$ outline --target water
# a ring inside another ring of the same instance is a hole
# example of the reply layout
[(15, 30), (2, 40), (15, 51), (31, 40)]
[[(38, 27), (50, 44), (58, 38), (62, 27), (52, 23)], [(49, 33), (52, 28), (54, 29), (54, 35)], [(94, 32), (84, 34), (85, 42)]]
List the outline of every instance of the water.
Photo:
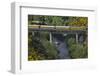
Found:
[(69, 59), (70, 58), (69, 55), (69, 51), (67, 46), (65, 42), (65, 40), (62, 34), (61, 35), (59, 34), (54, 34), (52, 36), (53, 38), (53, 42), (56, 46), (59, 52), (59, 55), (60, 59)]

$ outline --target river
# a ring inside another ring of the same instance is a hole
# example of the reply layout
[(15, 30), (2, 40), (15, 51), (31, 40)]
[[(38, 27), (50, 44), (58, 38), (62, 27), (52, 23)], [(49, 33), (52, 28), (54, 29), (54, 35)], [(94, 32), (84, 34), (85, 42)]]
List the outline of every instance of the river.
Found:
[(67, 46), (65, 42), (65, 36), (64, 38), (63, 34), (54, 34), (52, 35), (53, 39), (53, 42), (56, 46), (57, 50), (58, 48), (59, 54), (59, 58), (62, 59), (69, 59), (70, 58), (69, 53), (68, 47)]

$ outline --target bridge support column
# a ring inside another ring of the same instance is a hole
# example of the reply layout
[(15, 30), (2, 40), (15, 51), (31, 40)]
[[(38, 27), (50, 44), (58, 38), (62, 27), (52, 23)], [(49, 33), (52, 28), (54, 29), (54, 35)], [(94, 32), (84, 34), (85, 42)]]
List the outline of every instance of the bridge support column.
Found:
[(76, 33), (76, 43), (78, 43), (78, 33)]
[(34, 32), (32, 30), (32, 36), (34, 36)]
[(52, 34), (50, 32), (49, 36), (50, 34), (50, 43), (52, 43)]

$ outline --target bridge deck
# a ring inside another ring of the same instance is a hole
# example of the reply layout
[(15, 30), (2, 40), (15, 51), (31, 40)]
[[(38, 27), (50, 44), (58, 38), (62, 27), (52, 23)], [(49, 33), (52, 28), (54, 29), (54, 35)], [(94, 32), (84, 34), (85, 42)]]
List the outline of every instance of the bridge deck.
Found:
[(75, 27), (65, 26), (55, 26), (57, 27), (53, 26), (43, 26), (45, 25), (41, 26), (37, 25), (34, 26), (30, 25), (29, 27), (28, 25), (28, 30), (31, 31), (41, 31), (54, 32), (59, 32), (63, 33), (61, 32), (66, 33), (82, 33), (86, 32), (86, 29), (83, 29), (79, 27)]

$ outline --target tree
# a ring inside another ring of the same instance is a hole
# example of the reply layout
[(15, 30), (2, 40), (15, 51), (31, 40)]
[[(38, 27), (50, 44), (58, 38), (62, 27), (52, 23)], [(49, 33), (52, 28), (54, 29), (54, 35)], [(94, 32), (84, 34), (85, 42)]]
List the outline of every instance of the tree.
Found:
[(68, 20), (68, 25), (73, 26), (86, 26), (87, 28), (88, 22), (88, 18), (86, 17), (69, 17)]
[(45, 23), (48, 25), (52, 25), (52, 20), (53, 16), (45, 16)]
[(87, 56), (87, 50), (86, 46), (84, 46), (81, 44), (73, 44), (70, 48), (70, 56), (73, 58), (86, 58)]
[(61, 17), (55, 16), (52, 18), (52, 25), (57, 26), (63, 26), (64, 22), (63, 24), (63, 19)]
[(68, 40), (69, 50), (70, 57), (74, 59), (75, 58), (84, 58), (88, 57), (88, 54), (87, 43), (81, 43), (83, 44), (77, 43), (75, 43), (75, 39), (73, 38), (71, 38)]
[(46, 23), (49, 25), (54, 26), (62, 26), (66, 25), (67, 17), (55, 16), (46, 16), (45, 19), (46, 19)]
[(40, 23), (41, 24), (45, 24), (45, 16), (39, 16), (39, 19), (38, 19)]
[(35, 50), (32, 46), (30, 49), (29, 47), (28, 55), (28, 59), (29, 61), (36, 60), (44, 60), (45, 58), (46, 57), (41, 54), (36, 51), (38, 50)]
[[(75, 38), (74, 37), (70, 37), (70, 34), (68, 38), (66, 38), (66, 43), (69, 47), (74, 44), (76, 44)], [(73, 36), (72, 34), (71, 36)]]
[(46, 40), (42, 40), (42, 42), (41, 40), (42, 44), (46, 50), (45, 51), (47, 52), (47, 56), (46, 59), (57, 59), (58, 57), (58, 51), (54, 44), (53, 44)]

